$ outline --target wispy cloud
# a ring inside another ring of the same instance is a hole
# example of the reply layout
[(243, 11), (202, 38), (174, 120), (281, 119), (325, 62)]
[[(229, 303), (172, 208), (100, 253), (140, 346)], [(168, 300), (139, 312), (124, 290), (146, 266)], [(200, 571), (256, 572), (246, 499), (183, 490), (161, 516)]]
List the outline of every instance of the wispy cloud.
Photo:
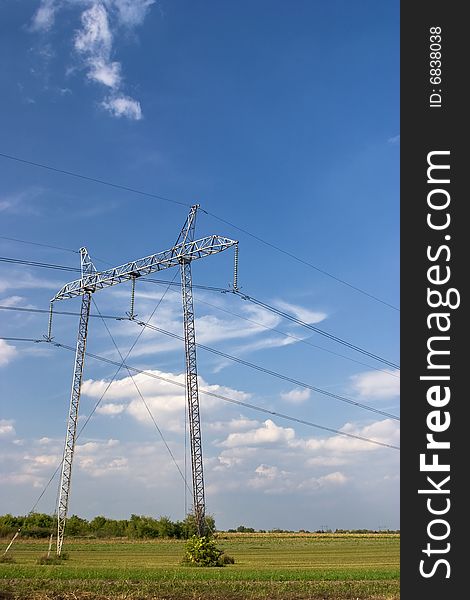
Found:
[(34, 31), (47, 31), (51, 29), (54, 23), (55, 19), (55, 14), (58, 7), (58, 2), (55, 0), (42, 0), (40, 5), (33, 17), (31, 25), (31, 29)]
[(397, 135), (392, 137), (391, 137), (386, 141), (390, 144), (398, 144), (400, 141), (400, 134)]
[(63, 284), (59, 282), (52, 281), (47, 279), (36, 277), (28, 273), (22, 273), (14, 271), (10, 271), (8, 275), (0, 278), (0, 294), (7, 290), (32, 289), (50, 289), (57, 290), (61, 288)]
[(39, 213), (37, 206), (34, 202), (43, 194), (44, 190), (38, 187), (31, 187), (18, 192), (15, 192), (0, 196), (0, 212), (9, 213), (17, 215), (21, 215), (26, 214), (35, 215)]
[(121, 83), (121, 64), (110, 59), (113, 42), (113, 37), (110, 29), (107, 10), (103, 4), (97, 2), (82, 13), (81, 18), (82, 27), (77, 32), (75, 36), (74, 45), (75, 49), (82, 58), (88, 69), (87, 75), (89, 79), (102, 84), (114, 90), (118, 88)]
[(47, 33), (53, 28), (60, 10), (80, 6), (82, 10), (80, 17), (80, 27), (74, 32), (73, 45), (75, 53), (86, 72), (87, 79), (105, 88), (108, 93), (100, 105), (114, 118), (126, 118), (132, 120), (139, 120), (143, 117), (140, 102), (123, 93), (123, 83), (122, 64), (112, 58), (115, 50), (115, 42), (121, 30), (131, 31), (143, 23), (150, 8), (156, 0), (41, 0), (40, 5), (32, 18), (31, 31)]
[(139, 102), (127, 96), (110, 96), (102, 102), (102, 106), (111, 113), (114, 117), (126, 117), (132, 120), (140, 120), (142, 117), (142, 110)]
[(297, 318), (310, 324), (319, 323), (327, 318), (327, 314), (323, 312), (316, 311), (291, 303), (279, 300), (276, 300), (274, 303), (276, 307), (287, 312), (292, 314)]

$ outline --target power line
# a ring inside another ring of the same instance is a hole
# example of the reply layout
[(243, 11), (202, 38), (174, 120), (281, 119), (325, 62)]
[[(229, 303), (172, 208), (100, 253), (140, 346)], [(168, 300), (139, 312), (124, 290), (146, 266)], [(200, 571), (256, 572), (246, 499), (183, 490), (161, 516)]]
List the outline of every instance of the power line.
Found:
[(43, 339), (44, 340), (33, 338), (9, 337), (2, 336), (0, 336), (0, 340), (9, 341), (24, 342), (28, 342), (39, 343), (47, 341)]
[(399, 376), (392, 372), (366, 363), (316, 344), (304, 338), (285, 332), (274, 327), (270, 327), (262, 323), (221, 307), (198, 298), (198, 302), (212, 307), (216, 309), (256, 325), (265, 329), (279, 334), (315, 348), (344, 359), (383, 373), (395, 378), (399, 378)]
[(79, 254), (79, 252), (75, 250), (58, 246), (43, 243), (24, 240), (16, 238), (8, 237), (9, 236), (0, 235), (0, 239), (31, 245), (43, 247), (70, 252), (72, 253)]
[[(95, 404), (92, 410), (85, 420), (77, 434), (76, 440), (78, 440), (89, 422), (101, 403), (105, 395), (111, 386), (133, 349), (143, 333), (144, 329), (142, 329), (123, 360), (121, 364), (115, 363), (118, 367), (117, 371), (116, 371), (98, 400)], [(61, 468), (63, 460), (60, 462), (31, 509), (30, 514), (34, 511), (37, 506), (55, 477)], [(0, 340), (15, 341), (41, 343), (50, 343), (49, 340), (43, 339), (1, 337)], [(169, 289), (169, 285), (160, 299), (151, 314), (150, 320), (160, 305)], [(39, 309), (20, 309), (23, 310), (33, 310), (38, 313)], [(158, 429), (158, 427), (154, 419), (149, 410), (149, 413)], [(7, 309), (14, 308), (12, 307), (2, 307)], [(184, 479), (185, 485), (187, 485), (185, 477)], [(94, 315), (103, 318), (101, 315)], [(66, 314), (75, 314), (73, 313), (63, 313)], [(175, 275), (173, 279), (177, 276)]]
[[(131, 380), (150, 417), (164, 444), (184, 483), (189, 490), (189, 488), (185, 474), (181, 470), (170, 447), (169, 446), (149, 407), (136, 381), (131, 372), (126, 365), (126, 369)], [(94, 298), (92, 298), (93, 303), (112, 342), (119, 355), (123, 365), (124, 365), (125, 361), (110, 330), (107, 325), (106, 321), (101, 314)]]
[[(355, 406), (399, 421), (399, 417), (390, 413), (375, 408), (338, 394), (333, 393), (296, 379), (229, 354), (200, 343), (196, 343), (196, 346), (206, 351), (266, 374), (302, 387), (332, 398)], [(183, 337), (177, 334), (150, 324), (149, 321), (145, 322), (132, 319), (128, 317), (121, 317), (109, 315), (102, 315), (101, 313), (97, 315), (90, 314), (90, 317), (99, 317), (103, 320), (108, 319), (121, 321), (128, 320), (141, 326), (181, 341), (185, 341)], [(49, 311), (37, 309), (19, 309), (29, 312), (37, 312), (46, 313)], [(56, 313), (77, 316), (79, 313), (61, 312)], [(0, 306), (0, 309), (15, 310), (15, 307), (6, 307)]]
[[(228, 397), (221, 394), (200, 388), (199, 391), (203, 394), (223, 400), (223, 401), (282, 418), (291, 421), (334, 433), (359, 440), (394, 449), (399, 450), (399, 447), (362, 436), (352, 434), (339, 430), (287, 415)], [(136, 373), (166, 382), (185, 389), (185, 384), (172, 379), (161, 376), (151, 372), (136, 368), (126, 364), (125, 367)], [(119, 365), (119, 363), (105, 357), (88, 352), (86, 352), (86, 355), (96, 360), (110, 364)], [(75, 352), (74, 347), (52, 341), (50, 342), (53, 346)]]
[[(263, 244), (330, 278), (379, 303), (399, 312), (399, 308), (384, 300), (338, 277), (327, 271), (316, 266), (312, 263), (254, 234), (243, 228), (238, 226), (223, 218), (218, 216), (211, 212), (201, 209), (208, 215), (230, 226)], [(190, 208), (190, 204), (152, 193), (114, 183), (106, 180), (95, 178), (66, 170), (24, 159), (8, 154), (0, 152), (1, 157), (24, 164), (48, 170), (54, 172), (114, 188), (131, 192), (140, 195), (158, 199)]]
[[(37, 261), (33, 261), (28, 259), (22, 259), (0, 256), (0, 262), (11, 264), (15, 264), (37, 268), (41, 268), (71, 272), (81, 273), (81, 268), (56, 264)], [(138, 280), (157, 284), (181, 287), (181, 283), (173, 281), (156, 279), (143, 276)], [(228, 289), (212, 286), (194, 284), (192, 288), (200, 289), (206, 291), (225, 292), (232, 291)]]
[(339, 337), (304, 321), (292, 315), (254, 298), (235, 290), (234, 293), (243, 299), (248, 301), (295, 323), (311, 330), (329, 339), (376, 360), (396, 369), (400, 369), (399, 365), (366, 350)]
[(114, 183), (104, 180), (84, 175), (74, 172), (27, 160), (4, 153), (0, 153), (0, 157), (28, 165), (44, 169), (61, 174), (73, 177), (114, 188), (144, 196), (158, 199), (181, 206), (190, 207), (190, 204), (179, 201), (163, 196), (146, 192), (130, 187)]
[[(209, 286), (201, 286), (195, 285), (194, 288), (201, 289), (208, 291), (215, 291), (223, 293), (233, 293), (239, 297), (293, 322), (301, 326), (311, 330), (335, 342), (395, 369), (400, 369), (399, 365), (365, 349), (304, 321), (290, 314), (253, 297), (236, 290), (231, 290)], [(4, 257), (0, 257), (0, 262), (4, 262), (44, 268), (59, 269), (70, 271), (78, 272), (79, 268), (58, 265), (27, 260)], [(147, 281), (153, 283), (161, 283), (168, 284), (168, 282), (149, 278), (142, 277), (141, 280)], [(168, 285), (173, 285), (173, 281)], [(181, 285), (177, 282), (175, 285)]]
[(34, 267), (39, 268), (44, 268), (56, 270), (76, 272), (81, 272), (79, 268), (67, 266), (28, 260), (26, 259), (21, 259), (6, 257), (0, 257), (0, 262), (12, 264), (17, 264), (21, 265)]
[[(318, 393), (372, 412), (377, 413), (392, 419), (399, 421), (401, 419), (397, 416), (392, 414), (361, 403), (340, 395), (328, 391), (290, 377), (248, 361), (213, 348), (197, 342), (196, 346), (199, 348), (227, 359), (283, 380)], [(177, 334), (165, 330), (147, 323), (135, 321), (138, 325), (148, 328), (178, 340), (184, 341), (183, 337)]]
[[(401, 449), (397, 446), (339, 430), (287, 415), (235, 399), (227, 397), (221, 394), (200, 388), (199, 390), (202, 394), (220, 399), (226, 402), (255, 410), (267, 414), (315, 428), (358, 440), (393, 449), (398, 450)], [(122, 366), (136, 373), (166, 382), (185, 389), (185, 384), (129, 365), (120, 365), (120, 363), (94, 353), (86, 352), (86, 355), (96, 360), (118, 366)], [(64, 349), (75, 352), (75, 348), (71, 346), (57, 342), (44, 340), (30, 340), (25, 338), (21, 341), (28, 341), (50, 343), (55, 347)], [(6, 339), (1, 336), (0, 339)]]
[[(198, 298), (198, 302), (212, 307), (218, 310), (259, 326), (266, 330), (271, 331), (305, 344), (333, 355), (367, 367), (383, 373), (395, 378), (399, 379), (400, 377), (391, 371), (385, 370), (333, 351), (324, 347), (316, 345), (305, 339), (263, 324), (259, 322), (213, 304), (202, 300)], [(0, 305), (0, 310), (4, 310), (42, 314), (49, 314), (51, 309), (38, 309), (22, 307), (6, 306)], [(54, 310), (54, 315), (73, 316), (79, 316), (79, 313), (67, 311), (60, 311)], [(128, 320), (128, 316), (108, 315), (103, 315), (103, 318), (118, 320), (116, 321)], [(94, 314), (90, 314), (90, 318), (95, 318), (99, 316)]]
[(205, 213), (223, 223), (230, 226), (263, 244), (287, 256), (304, 265), (309, 267), (322, 274), (378, 302), (394, 310), (399, 312), (399, 308), (360, 288), (332, 274), (327, 271), (316, 266), (310, 262), (252, 233), (241, 227), (234, 224), (229, 221), (218, 216), (208, 211), (204, 210)]

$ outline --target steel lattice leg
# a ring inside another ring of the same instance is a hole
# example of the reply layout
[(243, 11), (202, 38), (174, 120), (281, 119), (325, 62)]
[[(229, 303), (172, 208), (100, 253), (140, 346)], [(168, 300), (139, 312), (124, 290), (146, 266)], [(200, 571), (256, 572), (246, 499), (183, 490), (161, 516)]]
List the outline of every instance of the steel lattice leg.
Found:
[(192, 289), (191, 262), (183, 259), (181, 263), (181, 273), (185, 342), (186, 370), (186, 389), (188, 404), (192, 469), (192, 475), (194, 510), (198, 532), (201, 537), (206, 534), (205, 512), (205, 500), (201, 435), (196, 354), (195, 326)]
[(87, 333), (91, 302), (91, 294), (87, 292), (82, 296), (82, 300), (79, 325), (74, 369), (65, 443), (64, 450), (57, 511), (58, 526), (57, 533), (57, 555), (60, 556), (64, 539), (64, 535), (66, 523), (69, 499), (72, 467), (75, 446), (77, 427), (79, 405), (86, 347)]

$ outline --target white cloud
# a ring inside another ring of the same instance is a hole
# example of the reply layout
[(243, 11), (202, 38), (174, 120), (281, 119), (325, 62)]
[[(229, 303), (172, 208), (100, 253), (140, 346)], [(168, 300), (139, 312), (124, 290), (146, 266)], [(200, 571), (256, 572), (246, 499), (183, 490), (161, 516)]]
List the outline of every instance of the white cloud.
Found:
[(17, 355), (17, 351), (15, 347), (9, 344), (4, 340), (0, 340), (0, 366), (4, 366), (10, 363), (15, 357)]
[(272, 466), (264, 464), (261, 464), (255, 468), (255, 476), (250, 478), (247, 483), (250, 488), (269, 494), (281, 494), (291, 489), (291, 481), (289, 476), (289, 472), (280, 469), (276, 466)]
[(292, 337), (284, 337), (279, 336), (275, 337), (264, 337), (256, 341), (243, 345), (237, 347), (236, 350), (237, 354), (246, 353), (252, 352), (264, 349), (282, 347), (290, 345), (298, 342), (299, 340)]
[(279, 300), (274, 302), (276, 307), (287, 312), (292, 314), (297, 318), (309, 324), (319, 323), (327, 318), (327, 313), (321, 312), (313, 311), (304, 307), (291, 303)]
[(16, 191), (2, 196), (0, 199), (0, 212), (10, 213), (17, 215), (38, 215), (38, 204), (37, 200), (44, 194), (44, 190), (39, 187), (30, 187), (20, 191)]
[(400, 141), (400, 134), (397, 135), (392, 137), (391, 137), (386, 141), (391, 144), (398, 144)]
[(214, 432), (228, 432), (245, 430), (259, 426), (259, 422), (258, 421), (242, 417), (232, 419), (229, 421), (217, 421), (209, 423), (206, 426), (207, 429)]
[(74, 44), (76, 50), (83, 58), (88, 67), (88, 78), (113, 89), (117, 89), (121, 82), (120, 71), (121, 67), (119, 63), (110, 61), (113, 38), (109, 25), (108, 14), (103, 4), (99, 3), (94, 3), (91, 7), (83, 12), (81, 16), (82, 28), (76, 32)]
[[(186, 408), (185, 387), (185, 374), (168, 373), (157, 370), (149, 370), (152, 375), (177, 382), (181, 386), (159, 379), (151, 378), (144, 374), (139, 374), (114, 380), (110, 386), (107, 380), (87, 380), (82, 383), (82, 394), (94, 398), (99, 398), (106, 392), (107, 403), (97, 410), (104, 415), (114, 415), (124, 413), (128, 414), (138, 421), (144, 424), (152, 425), (152, 421), (136, 387), (137, 386), (152, 414), (158, 422), (159, 426), (175, 432), (181, 432), (184, 427), (184, 415)], [(222, 405), (222, 400), (204, 394), (204, 390), (213, 393), (217, 393), (238, 400), (244, 400), (250, 397), (247, 393), (217, 384), (209, 384), (199, 376), (198, 381), (202, 407), (213, 409)]]
[(275, 443), (286, 442), (295, 438), (295, 431), (291, 428), (284, 428), (275, 424), (272, 420), (268, 419), (259, 427), (243, 433), (232, 433), (219, 445), (226, 447), (231, 447), (257, 445), (269, 443), (270, 444)]
[(0, 437), (7, 437), (5, 436), (15, 435), (15, 429), (13, 425), (14, 421), (12, 420), (0, 419)]
[(311, 389), (294, 389), (288, 392), (281, 393), (281, 398), (286, 401), (293, 404), (300, 404), (304, 402), (310, 398), (311, 394)]
[(369, 398), (376, 398), (385, 399), (398, 397), (400, 392), (400, 382), (398, 370), (394, 370), (387, 373), (379, 371), (371, 371), (362, 373), (355, 375), (351, 378), (355, 392), (362, 397)]
[(0, 212), (9, 210), (12, 206), (12, 205), (11, 201), (7, 200), (0, 200)]
[(114, 116), (118, 118), (125, 117), (134, 120), (138, 120), (142, 119), (142, 110), (139, 102), (129, 97), (123, 96), (118, 96), (114, 97), (110, 97), (102, 102), (102, 106)]
[[(18, 306), (25, 300), (23, 297), (14, 295), (3, 299), (0, 302), (1, 305), (9, 307), (14, 307)], [(27, 307), (30, 308), (30, 306)]]
[(37, 10), (33, 18), (31, 28), (34, 31), (46, 31), (52, 28), (55, 20), (55, 14), (58, 7), (57, 4), (58, 4), (56, 0), (42, 0), (40, 5)]
[(8, 290), (29, 289), (50, 289), (57, 290), (61, 288), (63, 284), (62, 282), (57, 282), (34, 276), (28, 273), (14, 271), (10, 271), (7, 277), (0, 278), (0, 294)]
[(128, 27), (134, 27), (143, 23), (149, 9), (155, 2), (155, 0), (108, 0), (108, 4), (114, 4), (117, 10), (119, 19), (122, 24)]
[[(291, 447), (304, 447), (309, 450), (316, 452), (318, 458), (318, 451), (322, 450), (328, 453), (341, 456), (344, 453), (380, 451), (381, 446), (363, 440), (338, 434), (325, 438), (321, 438), (295, 439), (290, 442)], [(398, 445), (400, 436), (399, 423), (391, 419), (384, 419), (365, 426), (361, 426), (353, 423), (347, 423), (339, 430), (351, 435), (371, 439), (383, 444)]]
[(113, 91), (100, 105), (112, 116), (118, 118), (127, 118), (131, 120), (142, 120), (142, 110), (139, 102), (122, 93), (123, 78), (121, 62), (112, 59), (115, 49), (115, 41), (119, 38), (123, 27), (129, 32), (143, 23), (150, 8), (156, 0), (41, 0), (40, 5), (33, 17), (31, 30), (46, 32), (51, 30), (56, 20), (59, 10), (79, 7), (83, 8), (80, 16), (81, 26), (76, 30), (74, 38), (74, 49), (86, 71), (86, 75), (88, 79)]
[(117, 415), (122, 413), (126, 409), (126, 405), (124, 404), (117, 404), (107, 403), (98, 407), (97, 411), (99, 414), (108, 415)]
[(326, 475), (315, 478), (316, 477), (309, 478), (305, 480), (298, 485), (298, 490), (318, 490), (323, 488), (341, 486), (347, 482), (348, 478), (342, 473), (337, 471), (338, 472), (333, 472)]

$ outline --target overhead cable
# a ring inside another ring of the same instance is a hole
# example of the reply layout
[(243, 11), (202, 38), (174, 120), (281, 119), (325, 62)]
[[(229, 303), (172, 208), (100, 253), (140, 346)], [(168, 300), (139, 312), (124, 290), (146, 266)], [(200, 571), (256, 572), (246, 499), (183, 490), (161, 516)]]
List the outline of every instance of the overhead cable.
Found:
[[(263, 244), (320, 273), (381, 304), (399, 312), (399, 308), (359, 287), (354, 285), (339, 277), (290, 252), (231, 222), (207, 210), (201, 209), (210, 216), (236, 229)], [(159, 199), (168, 202), (187, 207), (191, 206), (190, 204), (152, 193), (114, 183), (107, 180), (95, 178), (77, 173), (72, 171), (61, 169), (0, 152), (0, 157), (27, 165), (36, 167), (99, 184), (144, 196)]]

